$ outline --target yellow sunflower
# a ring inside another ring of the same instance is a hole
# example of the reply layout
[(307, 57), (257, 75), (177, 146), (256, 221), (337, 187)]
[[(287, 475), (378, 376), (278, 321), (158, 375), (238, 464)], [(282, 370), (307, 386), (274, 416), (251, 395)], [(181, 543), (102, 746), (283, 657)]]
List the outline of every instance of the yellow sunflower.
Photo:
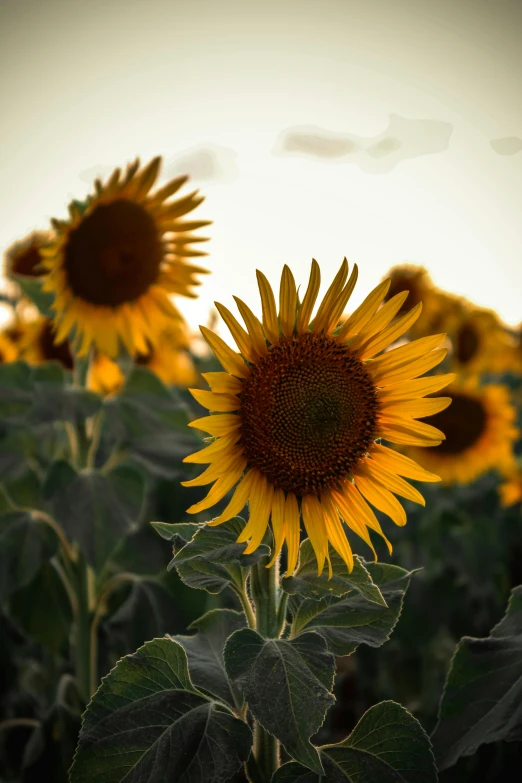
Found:
[(186, 260), (207, 254), (192, 248), (192, 244), (207, 240), (193, 233), (210, 221), (189, 221), (182, 219), (204, 200), (196, 191), (178, 200), (168, 201), (188, 179), (183, 175), (150, 194), (158, 174), (161, 160), (158, 156), (139, 172), (139, 160), (131, 164), (124, 175), (117, 168), (106, 184), (96, 181), (96, 192), (83, 205), (73, 201), (69, 207), (70, 221), (53, 221), (56, 237), (51, 247), (43, 251), (47, 276), (44, 289), (54, 294), (58, 341), (75, 331), (74, 346), (79, 355), (85, 355), (93, 343), (103, 353), (111, 357), (118, 355), (120, 339), (129, 353), (146, 352), (148, 343), (154, 344), (163, 328), (179, 314), (169, 297), (170, 293), (194, 297), (192, 287), (198, 284), (197, 275), (208, 271)]
[(522, 502), (522, 468), (515, 466), (513, 471), (507, 476), (505, 481), (499, 486), (500, 504), (503, 507), (511, 506)]
[(436, 446), (445, 438), (439, 430), (416, 419), (443, 410), (450, 402), (449, 398), (423, 399), (452, 382), (454, 375), (420, 378), (443, 359), (447, 350), (438, 348), (445, 336), (439, 334), (381, 353), (411, 327), (421, 312), (420, 303), (398, 320), (394, 320), (408, 293), (399, 293), (380, 308), (391, 281), (382, 282), (337, 330), (336, 328), (357, 280), (357, 265), (349, 277), (346, 258), (313, 318), (312, 314), (320, 286), (320, 268), (314, 259), (308, 287), (301, 303), (291, 270), (285, 265), (281, 279), (278, 314), (272, 289), (263, 273), (257, 272), (263, 312), (262, 323), (242, 300), (235, 299), (246, 326), (246, 331), (224, 305), (216, 305), (239, 348), (239, 354), (204, 326), (200, 330), (226, 371), (203, 374), (212, 391), (191, 390), (195, 399), (214, 413), (190, 424), (216, 438), (205, 449), (187, 457), (185, 461), (210, 465), (200, 476), (183, 484), (194, 487), (215, 482), (206, 498), (187, 509), (192, 514), (212, 507), (237, 485), (225, 510), (209, 524), (218, 525), (236, 516), (249, 501), (250, 517), (237, 542), (249, 542), (244, 553), (251, 553), (260, 545), (270, 519), (275, 541), (272, 565), (286, 540), (289, 573), (293, 572), (297, 563), (301, 517), (317, 557), (319, 574), (329, 560), (329, 542), (351, 570), (354, 558), (343, 528), (343, 521), (373, 549), (368, 529), (378, 532), (390, 547), (370, 504), (391, 517), (399, 526), (406, 523), (406, 515), (395, 494), (423, 504), (423, 497), (403, 477), (424, 481), (440, 480), (411, 460), (380, 443), (380, 439), (403, 445)]
[(58, 342), (53, 321), (40, 315), (36, 320), (22, 324), (23, 335), (20, 339), (20, 357), (24, 359), (29, 363), (35, 365), (50, 361), (58, 361), (67, 371), (72, 371), (74, 367), (74, 360), (67, 340)]
[(28, 277), (39, 277), (45, 274), (45, 269), (42, 265), (43, 260), (42, 251), (51, 241), (51, 236), (50, 232), (35, 231), (22, 240), (15, 243), (5, 252), (5, 256), (4, 269), (6, 277), (11, 278), (21, 275)]
[[(167, 385), (186, 387), (197, 383), (198, 375), (193, 361), (188, 351), (189, 341), (185, 323), (181, 321), (173, 320), (160, 334), (155, 346), (150, 345), (146, 353), (137, 354), (134, 358), (136, 364), (148, 367)], [(90, 369), (88, 382), (89, 388), (99, 393), (106, 394), (113, 394), (118, 392), (124, 381), (124, 375), (116, 363), (102, 354), (98, 354), (95, 358)]]
[(497, 373), (508, 371), (513, 368), (513, 357), (515, 350), (515, 342), (494, 311), (476, 307), (466, 302), (462, 302), (459, 315), (452, 327), (448, 323), (446, 328), (452, 344), (451, 365), (458, 374), (476, 374), (486, 371)]
[(429, 335), (435, 331), (447, 331), (447, 326), (452, 320), (452, 314), (456, 311), (457, 298), (447, 294), (435, 287), (428, 272), (424, 267), (408, 264), (404, 264), (391, 268), (385, 279), (390, 278), (390, 287), (385, 301), (406, 290), (408, 295), (397, 315), (401, 316), (410, 308), (422, 301), (422, 312), (417, 320), (409, 329), (409, 336), (418, 338)]
[[(448, 410), (439, 412), (430, 419), (430, 423), (442, 431), (446, 437), (443, 442), (423, 455), (426, 467), (440, 475), (444, 483), (470, 483), (490, 470), (509, 471), (513, 464), (513, 448), (518, 432), (515, 426), (516, 410), (511, 403), (508, 387), (497, 385), (479, 386), (475, 380), (452, 384), (445, 392), (453, 400)], [(407, 452), (413, 459), (419, 455), (414, 447)]]
[(9, 337), (5, 330), (0, 333), (0, 364), (9, 363), (15, 361), (17, 357), (17, 350), (16, 346), (13, 342)]

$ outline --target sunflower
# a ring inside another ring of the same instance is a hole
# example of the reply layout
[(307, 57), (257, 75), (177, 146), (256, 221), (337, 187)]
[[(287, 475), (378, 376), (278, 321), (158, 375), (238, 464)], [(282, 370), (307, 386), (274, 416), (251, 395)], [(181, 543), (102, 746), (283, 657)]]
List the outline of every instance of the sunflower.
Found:
[(409, 328), (409, 336), (414, 337), (422, 337), (430, 334), (434, 331), (447, 331), (446, 325), (452, 321), (452, 317), (457, 305), (457, 298), (447, 294), (435, 287), (428, 272), (424, 267), (408, 264), (404, 264), (391, 268), (386, 277), (391, 279), (389, 290), (385, 300), (390, 300), (399, 293), (407, 291), (408, 295), (397, 314), (400, 318), (410, 308), (421, 302), (423, 306), (421, 314), (415, 323)]
[[(188, 350), (189, 342), (185, 322), (174, 320), (160, 333), (156, 346), (149, 345), (147, 352), (138, 354), (134, 357), (135, 364), (147, 367), (155, 373), (166, 385), (186, 387), (198, 382), (198, 374)], [(116, 363), (102, 354), (98, 354), (95, 358), (90, 369), (88, 384), (91, 390), (104, 394), (112, 394), (117, 393), (124, 383), (124, 375)]]
[[(513, 448), (518, 432), (514, 424), (517, 412), (510, 401), (509, 391), (506, 386), (496, 385), (479, 386), (476, 380), (470, 379), (464, 382), (454, 383), (445, 392), (453, 401), (448, 410), (439, 412), (430, 419), (430, 423), (442, 431), (446, 437), (443, 442), (425, 454), (424, 461), (427, 468), (439, 474), (445, 483), (470, 483), (489, 470), (509, 471), (513, 464)], [(413, 458), (417, 457), (418, 451), (414, 448), (406, 452)]]
[(150, 190), (158, 175), (161, 159), (157, 156), (140, 172), (138, 159), (128, 167), (124, 177), (117, 168), (106, 184), (96, 181), (96, 193), (83, 204), (73, 201), (69, 207), (70, 221), (52, 220), (57, 235), (51, 246), (43, 251), (47, 273), (44, 289), (54, 294), (58, 341), (64, 340), (75, 329), (74, 350), (84, 356), (92, 344), (109, 357), (117, 356), (120, 339), (129, 354), (147, 351), (148, 343), (154, 344), (165, 325), (179, 315), (168, 294), (195, 297), (192, 287), (198, 284), (196, 275), (208, 271), (186, 260), (207, 254), (190, 246), (207, 239), (193, 234), (210, 221), (189, 221), (182, 219), (204, 200), (196, 191), (178, 200), (168, 201), (188, 179), (184, 176), (173, 180), (151, 195)]
[(35, 231), (22, 240), (13, 244), (5, 253), (4, 269), (6, 277), (11, 278), (19, 276), (32, 277), (39, 277), (45, 274), (45, 269), (42, 265), (43, 261), (42, 250), (51, 242), (51, 236), (50, 232)]
[(212, 331), (200, 326), (203, 335), (226, 371), (203, 374), (212, 391), (190, 390), (197, 401), (214, 413), (190, 424), (216, 438), (205, 449), (187, 457), (184, 461), (210, 465), (199, 477), (183, 483), (189, 487), (214, 483), (207, 496), (187, 510), (195, 514), (216, 504), (235, 486), (234, 493), (224, 511), (208, 524), (217, 525), (236, 516), (249, 501), (250, 517), (237, 542), (249, 542), (244, 553), (251, 553), (261, 544), (270, 519), (275, 543), (271, 566), (286, 542), (289, 574), (296, 568), (301, 517), (316, 554), (319, 574), (329, 560), (329, 542), (352, 570), (353, 556), (343, 526), (343, 522), (373, 548), (368, 528), (380, 534), (392, 550), (370, 505), (389, 515), (398, 526), (406, 523), (406, 515), (395, 494), (423, 504), (425, 499), (404, 478), (437, 482), (439, 478), (380, 442), (436, 446), (445, 438), (439, 430), (415, 419), (442, 411), (450, 402), (449, 398), (423, 399), (425, 395), (438, 391), (454, 379), (453, 375), (419, 378), (443, 359), (447, 350), (438, 348), (445, 335), (428, 337), (380, 354), (411, 327), (421, 312), (421, 302), (398, 320), (394, 320), (408, 293), (399, 293), (380, 308), (391, 281), (382, 282), (339, 328), (335, 329), (357, 281), (357, 265), (349, 277), (346, 258), (313, 317), (312, 313), (320, 285), (320, 268), (314, 259), (304, 299), (300, 303), (293, 275), (286, 265), (282, 271), (278, 315), (273, 292), (264, 274), (257, 272), (263, 315), (261, 323), (244, 302), (236, 298), (246, 331), (226, 307), (215, 304), (239, 348), (238, 354)]
[(522, 467), (516, 467), (506, 476), (506, 480), (499, 486), (500, 504), (503, 507), (511, 506), (522, 502)]
[(9, 363), (15, 361), (17, 357), (17, 350), (16, 346), (13, 342), (9, 337), (5, 330), (0, 333), (0, 364)]
[(461, 305), (459, 315), (452, 327), (447, 323), (447, 329), (453, 348), (451, 359), (452, 368), (460, 374), (478, 374), (485, 371), (493, 373), (499, 373), (513, 369), (513, 356), (516, 349), (515, 342), (494, 311), (476, 307), (464, 301)]
[(42, 316), (35, 320), (22, 325), (23, 335), (20, 339), (20, 356), (29, 363), (35, 365), (50, 361), (58, 361), (67, 371), (72, 371), (74, 367), (74, 360), (67, 340), (57, 342), (54, 323), (51, 319)]

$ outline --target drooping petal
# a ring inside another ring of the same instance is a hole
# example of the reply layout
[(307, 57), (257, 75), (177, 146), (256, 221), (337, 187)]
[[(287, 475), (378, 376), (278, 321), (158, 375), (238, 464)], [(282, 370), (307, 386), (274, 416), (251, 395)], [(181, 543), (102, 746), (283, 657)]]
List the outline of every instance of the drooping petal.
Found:
[(381, 444), (374, 444), (371, 454), (373, 461), (387, 471), (392, 472), (410, 479), (426, 482), (437, 482), (441, 479), (435, 474), (425, 470), (413, 460)]
[(302, 499), (302, 504), (303, 520), (306, 531), (316, 555), (318, 566), (318, 575), (320, 576), (323, 570), (326, 557), (328, 553), (328, 543), (323, 513), (320, 503), (317, 497), (313, 495), (305, 495)]
[(231, 499), (221, 514), (208, 523), (209, 526), (216, 526), (231, 519), (239, 514), (243, 509), (249, 499), (252, 486), (257, 474), (256, 469), (250, 469), (243, 477), (237, 486)]
[(364, 497), (379, 510), (388, 515), (398, 526), (402, 526), (406, 524), (406, 514), (403, 507), (391, 492), (365, 477), (366, 476), (356, 476), (356, 485)]
[(284, 512), (286, 541), (287, 541), (287, 567), (286, 576), (292, 575), (296, 567), (299, 553), (300, 531), (300, 526), (299, 509), (296, 497), (294, 493), (290, 492), (286, 496)]

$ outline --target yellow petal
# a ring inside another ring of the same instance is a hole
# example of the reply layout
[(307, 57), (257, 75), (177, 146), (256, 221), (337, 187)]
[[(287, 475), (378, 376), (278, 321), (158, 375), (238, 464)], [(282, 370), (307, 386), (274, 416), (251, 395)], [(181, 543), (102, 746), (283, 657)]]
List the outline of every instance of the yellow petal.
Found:
[(384, 436), (388, 426), (397, 428), (398, 427), (403, 431), (425, 438), (427, 440), (445, 440), (445, 434), (440, 430), (431, 425), (401, 416), (382, 415), (380, 421), (380, 430)]
[(271, 523), (274, 537), (274, 546), (271, 560), (266, 567), (272, 566), (280, 554), (285, 538), (285, 518), (284, 514), (285, 502), (285, 497), (283, 489), (275, 489), (273, 498), (272, 507)]
[(242, 422), (242, 418), (234, 414), (217, 414), (200, 418), (189, 422), (188, 426), (194, 428), (199, 429), (213, 436), (220, 436), (230, 434), (241, 426)]
[(387, 490), (366, 477), (357, 475), (356, 478), (356, 485), (366, 500), (382, 512), (388, 515), (398, 526), (402, 526), (406, 524), (406, 514), (402, 506), (392, 493)]
[(206, 380), (209, 385), (214, 392), (222, 393), (237, 394), (242, 392), (243, 384), (241, 380), (225, 372), (209, 372), (207, 373), (202, 373), (202, 377)]
[(257, 361), (259, 357), (257, 353), (254, 349), (248, 333), (242, 327), (229, 310), (218, 302), (214, 302), (215, 306), (228, 327), (232, 336), (244, 358), (253, 364)]
[(387, 347), (400, 337), (413, 325), (420, 315), (422, 308), (422, 302), (419, 302), (415, 307), (393, 324), (369, 341), (361, 350), (360, 355), (363, 360), (370, 358)]
[(205, 340), (211, 347), (220, 363), (227, 372), (240, 378), (246, 378), (249, 374), (249, 369), (239, 354), (235, 352), (217, 335), (212, 332), (204, 326), (199, 326)]
[[(230, 468), (234, 466), (238, 459), (243, 453), (244, 449), (241, 447), (236, 447), (230, 449), (219, 461), (215, 461), (208, 466), (199, 476), (187, 481), (179, 482), (184, 486), (188, 487), (195, 486), (203, 486), (213, 482), (227, 473)], [(244, 463), (245, 468), (247, 461), (245, 457)]]
[(270, 285), (264, 274), (260, 271), (256, 269), (256, 274), (262, 303), (263, 325), (265, 333), (270, 342), (275, 345), (279, 343), (279, 329), (274, 295)]
[(440, 477), (424, 469), (411, 459), (381, 444), (374, 444), (371, 451), (371, 455), (374, 462), (385, 470), (404, 476), (411, 479), (426, 482), (436, 482), (440, 481)]
[(260, 356), (266, 356), (268, 352), (266, 341), (261, 324), (257, 318), (243, 301), (234, 296), (236, 303), (247, 328), (253, 346), (259, 355)]
[(237, 396), (229, 394), (218, 393), (197, 389), (188, 389), (193, 397), (204, 407), (211, 411), (227, 412), (232, 411), (237, 411), (240, 407), (241, 403)]
[(184, 458), (183, 462), (187, 463), (204, 464), (213, 462), (215, 458), (220, 458), (223, 452), (228, 450), (230, 448), (238, 441), (242, 434), (236, 429), (231, 436), (220, 437), (205, 448), (190, 455)]
[(280, 286), (280, 295), (279, 300), (280, 306), (279, 317), (282, 334), (288, 337), (293, 336), (297, 305), (297, 293), (295, 281), (291, 271), (285, 263), (282, 274)]
[(421, 505), (425, 507), (425, 501), (420, 492), (399, 476), (386, 472), (378, 465), (373, 463), (373, 459), (364, 459), (359, 469), (363, 471), (372, 479), (378, 482), (391, 492)]
[(239, 458), (237, 465), (224, 476), (216, 481), (205, 498), (201, 501), (193, 505), (187, 509), (187, 513), (193, 514), (207, 509), (219, 502), (236, 483), (243, 473), (245, 460)]
[(336, 301), (339, 297), (341, 293), (348, 274), (348, 263), (346, 258), (344, 258), (340, 268), (332, 283), (328, 289), (320, 305), (313, 322), (313, 331), (318, 332), (323, 331), (327, 325), (331, 320)]
[(312, 264), (308, 286), (303, 301), (299, 307), (297, 319), (297, 332), (301, 334), (307, 330), (310, 322), (313, 309), (320, 287), (320, 269), (316, 260), (312, 258)]
[(343, 325), (338, 335), (338, 340), (345, 341), (356, 334), (363, 329), (370, 320), (383, 300), (390, 286), (391, 280), (388, 279), (377, 286), (366, 298), (361, 304), (352, 314)]
[(318, 567), (318, 575), (320, 576), (324, 568), (325, 559), (328, 552), (328, 543), (322, 507), (317, 497), (313, 495), (305, 495), (302, 499), (303, 522), (317, 559)]
[[(349, 507), (352, 511), (350, 521), (345, 519), (346, 523), (366, 541), (374, 553), (375, 559), (378, 559), (371, 542), (366, 539), (362, 533), (352, 526), (352, 521), (354, 520), (361, 523), (361, 528), (365, 525), (376, 532), (382, 537), (386, 544), (390, 554), (392, 553), (392, 545), (386, 537), (378, 520), (373, 511), (362, 496), (356, 485), (346, 479), (342, 484), (341, 497), (348, 501)], [(337, 501), (337, 495), (333, 498)]]
[(245, 527), (237, 539), (237, 543), (243, 543), (250, 539), (248, 546), (244, 549), (244, 554), (249, 554), (256, 550), (264, 537), (270, 516), (273, 493), (273, 485), (267, 481), (266, 477), (258, 472), (253, 481), (250, 493), (249, 507), (250, 511), (249, 520)]
[(393, 297), (380, 308), (364, 330), (360, 331), (350, 344), (350, 346), (353, 350), (357, 350), (361, 346), (383, 330), (392, 320), (400, 309), (408, 295), (407, 290)]
[(354, 264), (350, 278), (340, 293), (332, 309), (330, 320), (325, 324), (325, 333), (331, 333), (337, 326), (347, 304), (352, 294), (358, 278), (358, 269), (357, 264)]
[(401, 384), (408, 380), (415, 378), (427, 372), (441, 362), (447, 354), (447, 349), (436, 349), (426, 356), (411, 363), (392, 371), (382, 370), (373, 366), (374, 362), (369, 362), (366, 366), (368, 370), (376, 380), (377, 385), (385, 387), (393, 385)]
[(251, 488), (258, 471), (253, 470), (249, 470), (243, 477), (237, 486), (231, 499), (221, 514), (208, 523), (209, 526), (216, 526), (231, 519), (239, 514), (245, 506), (250, 496)]
[(456, 376), (453, 372), (439, 375), (425, 377), (407, 381), (399, 385), (379, 390), (379, 396), (383, 405), (387, 405), (392, 402), (406, 401), (415, 398), (420, 398), (427, 394), (431, 394), (439, 391), (455, 380)]
[(342, 527), (337, 510), (329, 493), (326, 493), (321, 496), (321, 501), (327, 535), (330, 542), (335, 550), (339, 554), (346, 564), (349, 572), (353, 571), (353, 563), (354, 565), (353, 554), (349, 542)]
[(384, 401), (381, 408), (381, 413), (386, 416), (396, 416), (405, 415), (414, 418), (424, 418), (435, 414), (445, 409), (452, 403), (452, 397), (438, 397), (436, 398), (421, 398), (413, 400), (398, 402), (391, 404)]
[(445, 334), (438, 334), (428, 337), (424, 337), (391, 350), (372, 360), (371, 366), (375, 369), (390, 371), (427, 355), (434, 349), (438, 347), (444, 340), (446, 336)]
[[(369, 546), (373, 553), (375, 562), (377, 560), (377, 555), (366, 526), (365, 521), (367, 515), (363, 515), (359, 512), (350, 495), (336, 490), (332, 495), (333, 500), (341, 516), (345, 523), (349, 527)], [(364, 502), (361, 497), (361, 502)]]
[(285, 530), (287, 546), (287, 567), (286, 576), (292, 575), (295, 570), (299, 553), (300, 533), (300, 519), (298, 503), (295, 495), (291, 492), (287, 494), (285, 502), (284, 514), (285, 520)]

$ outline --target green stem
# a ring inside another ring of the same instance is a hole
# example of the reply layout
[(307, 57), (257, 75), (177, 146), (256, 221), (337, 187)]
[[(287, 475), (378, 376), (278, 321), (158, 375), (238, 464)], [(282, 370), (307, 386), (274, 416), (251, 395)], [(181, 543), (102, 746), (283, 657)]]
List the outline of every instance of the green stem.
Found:
[[(259, 563), (251, 568), (250, 577), (250, 588), (255, 609), (256, 629), (259, 634), (269, 639), (280, 637), (282, 625), (279, 615), (280, 604), (279, 571), (279, 557), (271, 568), (265, 568), (269, 558), (264, 556)], [(257, 767), (266, 783), (270, 783), (273, 775), (280, 765), (279, 752), (280, 746), (278, 740), (267, 731), (256, 721), (254, 728), (254, 755), (257, 763)]]
[(88, 468), (95, 468), (96, 456), (102, 432), (102, 428), (104, 417), (104, 410), (102, 407), (94, 417), (92, 433), (90, 445), (88, 450), (86, 463)]
[(76, 675), (80, 694), (87, 704), (93, 692), (93, 684), (91, 678), (92, 667), (91, 656), (91, 633), (90, 598), (88, 567), (83, 553), (79, 552), (77, 563), (77, 588), (78, 610), (74, 632), (74, 645), (76, 664)]

